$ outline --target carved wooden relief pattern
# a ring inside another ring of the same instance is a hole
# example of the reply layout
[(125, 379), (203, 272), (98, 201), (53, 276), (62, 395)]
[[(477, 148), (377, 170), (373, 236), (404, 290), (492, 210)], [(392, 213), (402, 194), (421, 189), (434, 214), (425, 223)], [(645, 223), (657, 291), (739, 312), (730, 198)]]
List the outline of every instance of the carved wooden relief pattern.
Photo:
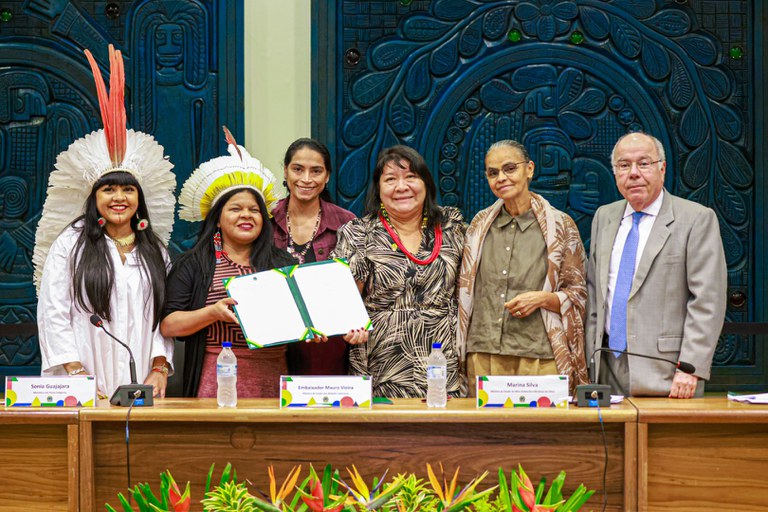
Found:
[[(754, 275), (754, 100), (751, 88), (753, 2), (739, 0), (670, 2), (647, 0), (510, 1), (436, 0), (429, 2), (339, 2), (336, 35), (340, 105), (334, 124), (339, 171), (335, 192), (340, 203), (360, 212), (377, 152), (397, 142), (413, 146), (424, 155), (438, 184), (441, 204), (459, 206), (468, 220), (494, 199), (483, 176), (485, 151), (496, 139), (511, 138), (524, 142), (537, 166), (532, 188), (574, 218), (588, 247), (592, 216), (598, 206), (619, 199), (609, 161), (610, 152), (619, 135), (640, 129), (659, 136), (666, 149), (668, 162), (666, 186), (673, 193), (711, 207), (718, 213), (729, 270), (730, 293), (741, 290), (751, 299), (757, 293), (749, 276)], [(731, 335), (722, 339), (715, 358), (718, 365), (754, 365), (754, 339)], [(755, 316), (749, 303), (742, 308), (729, 308), (730, 321), (747, 321)]]

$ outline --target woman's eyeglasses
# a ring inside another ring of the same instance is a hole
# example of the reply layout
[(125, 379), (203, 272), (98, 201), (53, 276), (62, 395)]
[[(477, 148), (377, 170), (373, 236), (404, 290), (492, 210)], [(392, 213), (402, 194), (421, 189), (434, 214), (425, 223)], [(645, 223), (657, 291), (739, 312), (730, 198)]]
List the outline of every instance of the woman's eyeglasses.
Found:
[(501, 170), (497, 169), (487, 169), (485, 173), (489, 180), (496, 180), (499, 176), (500, 172), (503, 172), (506, 177), (511, 178), (517, 171), (521, 163), (522, 164), (527, 164), (529, 161), (520, 161), (522, 162), (511, 163), (504, 165)]

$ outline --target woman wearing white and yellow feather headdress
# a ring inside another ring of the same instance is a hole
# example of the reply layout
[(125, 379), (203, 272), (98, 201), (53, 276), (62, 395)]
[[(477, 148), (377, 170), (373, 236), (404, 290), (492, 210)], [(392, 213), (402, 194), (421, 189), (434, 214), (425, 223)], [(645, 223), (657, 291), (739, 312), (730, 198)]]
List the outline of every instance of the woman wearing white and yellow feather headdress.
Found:
[(184, 396), (216, 397), (216, 360), (223, 341), (232, 341), (234, 351), (238, 358), (238, 397), (277, 397), (279, 376), (287, 373), (285, 346), (249, 350), (231, 307), (235, 301), (227, 296), (221, 279), (293, 264), (294, 260), (284, 251), (274, 247), (270, 213), (276, 201), (274, 175), (235, 141), (226, 129), (229, 155), (215, 158), (200, 165), (185, 183), (179, 197), (181, 219), (202, 222), (199, 236), (194, 246), (175, 262), (168, 279), (168, 298), (161, 326), (164, 335), (176, 337), (185, 343)]
[(110, 46), (110, 90), (108, 94), (98, 67), (89, 50), (85, 51), (94, 74), (104, 128), (77, 140), (58, 156), (55, 169), (50, 175), (47, 197), (37, 231), (33, 258), (38, 296), (38, 323), (43, 375), (95, 375), (99, 395), (108, 396), (120, 385), (131, 383), (128, 354), (101, 330), (90, 323), (90, 315), (99, 315), (110, 332), (130, 346), (135, 358), (137, 379), (153, 386), (155, 396), (164, 396), (174, 344), (160, 334), (158, 326), (165, 295), (165, 281), (168, 258), (165, 246), (170, 236), (173, 220), (175, 177), (171, 170), (173, 166), (163, 155), (163, 149), (150, 135), (126, 129), (123, 64), (121, 54)]

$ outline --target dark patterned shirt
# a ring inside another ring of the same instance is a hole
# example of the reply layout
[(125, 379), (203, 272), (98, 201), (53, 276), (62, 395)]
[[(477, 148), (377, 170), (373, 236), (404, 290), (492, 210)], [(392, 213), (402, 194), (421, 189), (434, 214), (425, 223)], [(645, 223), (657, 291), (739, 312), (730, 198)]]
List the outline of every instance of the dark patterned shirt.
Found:
[[(447, 391), (456, 397), (459, 390), (458, 356), (455, 347), (457, 308), (455, 288), (462, 251), (465, 228), (461, 214), (456, 208), (443, 208), (446, 220), (443, 225), (443, 240), (438, 259), (427, 265), (417, 265), (399, 250), (392, 250), (393, 240), (377, 217), (368, 216), (354, 220), (340, 229), (334, 256), (348, 259), (355, 280), (364, 283), (363, 298), (374, 327), (366, 344), (352, 346), (350, 353), (350, 373), (360, 375), (371, 375), (373, 379), (373, 394), (377, 396), (422, 398), (426, 396), (426, 361), (434, 341), (442, 342), (448, 369)], [(433, 250), (435, 238), (433, 229), (424, 231), (420, 248), (415, 256), (420, 259), (427, 259)]]

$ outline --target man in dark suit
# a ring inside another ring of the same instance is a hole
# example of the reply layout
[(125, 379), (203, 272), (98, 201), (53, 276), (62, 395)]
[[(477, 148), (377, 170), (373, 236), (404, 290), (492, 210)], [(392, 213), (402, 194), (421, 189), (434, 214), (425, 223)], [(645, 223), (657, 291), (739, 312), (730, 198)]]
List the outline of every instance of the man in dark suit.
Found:
[(587, 357), (597, 349), (603, 347), (691, 363), (696, 369), (692, 375), (676, 371), (673, 365), (664, 362), (606, 352), (596, 358), (598, 382), (611, 384), (614, 392), (634, 396), (668, 396), (674, 398), (689, 398), (703, 395), (704, 381), (709, 379), (712, 358), (723, 323), (726, 305), (727, 270), (717, 217), (713, 210), (693, 202), (674, 196), (664, 189), (666, 164), (663, 146), (657, 138), (641, 133), (630, 133), (619, 139), (612, 152), (611, 159), (617, 186), (624, 199), (598, 209), (593, 219), (591, 248), (588, 264), (588, 310), (586, 330)]

